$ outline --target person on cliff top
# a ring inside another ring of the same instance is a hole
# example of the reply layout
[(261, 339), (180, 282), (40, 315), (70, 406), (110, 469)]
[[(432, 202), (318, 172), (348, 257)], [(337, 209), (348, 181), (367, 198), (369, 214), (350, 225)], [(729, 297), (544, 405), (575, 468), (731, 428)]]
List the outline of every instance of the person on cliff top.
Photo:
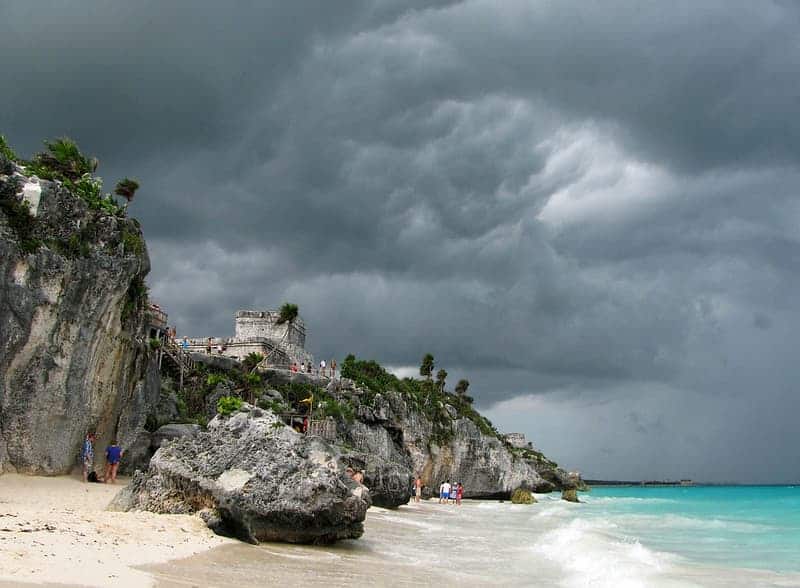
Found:
[(325, 374), (326, 363), (324, 359), (320, 361), (320, 376), (324, 376)]
[(304, 360), (300, 365), (300, 371), (301, 373), (305, 373), (306, 369)]
[(185, 336), (184, 336), (181, 343), (181, 346), (184, 351), (187, 351), (189, 347), (189, 342), (187, 337)]
[(337, 366), (335, 359), (332, 359), (330, 363), (331, 375), (331, 377), (335, 377), (336, 370)]
[(122, 455), (122, 449), (117, 445), (116, 441), (112, 441), (106, 450), (105, 482), (113, 484), (116, 482), (117, 473)]
[(211, 355), (212, 351), (212, 343), (213, 345), (212, 339), (210, 336), (207, 340), (206, 351), (208, 355)]
[(457, 484), (456, 499), (456, 503), (459, 507), (462, 503), (463, 493), (463, 486), (460, 482)]
[(83, 482), (88, 482), (89, 473), (93, 466), (94, 456), (94, 451), (93, 444), (96, 438), (94, 433), (90, 432), (86, 434), (81, 453), (81, 458), (83, 470)]
[(421, 500), (422, 481), (420, 476), (417, 476), (415, 480), (414, 485), (415, 492), (414, 494), (415, 502), (419, 503)]

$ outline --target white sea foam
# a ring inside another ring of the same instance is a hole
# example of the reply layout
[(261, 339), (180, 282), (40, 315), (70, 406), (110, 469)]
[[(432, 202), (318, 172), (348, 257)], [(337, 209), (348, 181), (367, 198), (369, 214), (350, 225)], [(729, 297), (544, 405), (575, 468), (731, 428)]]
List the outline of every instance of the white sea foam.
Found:
[(662, 584), (659, 580), (671, 567), (674, 556), (653, 551), (643, 546), (636, 540), (626, 541), (612, 537), (608, 532), (617, 526), (607, 521), (576, 518), (543, 535), (533, 546), (533, 551), (560, 565), (566, 574), (560, 583), (564, 586), (637, 587)]

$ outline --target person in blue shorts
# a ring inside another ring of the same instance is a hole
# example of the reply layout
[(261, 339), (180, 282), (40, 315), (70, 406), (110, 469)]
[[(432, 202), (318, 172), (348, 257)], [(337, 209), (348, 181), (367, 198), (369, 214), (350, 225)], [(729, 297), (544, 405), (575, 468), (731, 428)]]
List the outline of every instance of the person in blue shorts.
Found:
[(106, 459), (105, 482), (108, 483), (115, 483), (120, 461), (123, 453), (120, 447), (116, 443), (116, 441), (112, 441), (106, 450)]
[(446, 481), (441, 484), (440, 489), (440, 494), (439, 503), (447, 503), (451, 487), (449, 481)]

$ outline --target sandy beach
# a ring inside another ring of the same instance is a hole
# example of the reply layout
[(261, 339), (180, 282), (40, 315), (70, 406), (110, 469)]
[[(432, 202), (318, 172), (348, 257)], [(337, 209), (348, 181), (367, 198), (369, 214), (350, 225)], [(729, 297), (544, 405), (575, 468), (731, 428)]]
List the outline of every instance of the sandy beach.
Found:
[(145, 512), (125, 513), (105, 511), (106, 506), (127, 480), (121, 478), (116, 485), (84, 484), (78, 477), (34, 477), (7, 474), (0, 476), (0, 586), (19, 585), (30, 583), (56, 583), (64, 585), (141, 587), (155, 585), (151, 574), (134, 567), (155, 564), (199, 554), (215, 547), (235, 542), (212, 534), (199, 518), (185, 515), (158, 515)]

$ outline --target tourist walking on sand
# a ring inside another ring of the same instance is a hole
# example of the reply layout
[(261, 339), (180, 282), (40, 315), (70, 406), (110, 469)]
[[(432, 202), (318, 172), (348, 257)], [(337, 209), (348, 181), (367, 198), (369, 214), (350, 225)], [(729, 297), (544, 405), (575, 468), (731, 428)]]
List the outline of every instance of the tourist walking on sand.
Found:
[(456, 499), (456, 503), (459, 507), (461, 505), (463, 496), (463, 486), (460, 482), (457, 484)]
[(457, 484), (454, 482), (451, 486), (449, 494), (449, 503), (455, 505), (456, 501), (457, 488)]
[(421, 500), (422, 481), (420, 476), (418, 475), (414, 482), (414, 486), (415, 494), (414, 492), (415, 502), (419, 503)]
[(89, 473), (92, 470), (94, 458), (94, 451), (93, 444), (96, 438), (94, 433), (90, 432), (86, 436), (82, 448), (81, 455), (83, 478), (83, 482), (88, 482)]
[(122, 451), (115, 441), (112, 441), (106, 450), (105, 482), (115, 484), (117, 473), (122, 455)]

